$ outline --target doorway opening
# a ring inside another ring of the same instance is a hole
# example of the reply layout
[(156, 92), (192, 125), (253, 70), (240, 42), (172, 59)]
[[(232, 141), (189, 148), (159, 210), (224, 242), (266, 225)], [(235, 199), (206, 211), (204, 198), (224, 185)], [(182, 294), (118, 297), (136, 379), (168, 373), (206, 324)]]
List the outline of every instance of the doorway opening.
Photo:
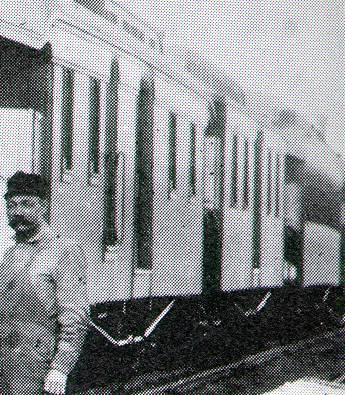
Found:
[(292, 279), (288, 279), (288, 282), (292, 282), (297, 284), (301, 284), (303, 280), (303, 231), (304, 227), (303, 208), (303, 184), (304, 164), (303, 160), (291, 155), (287, 155), (285, 162), (285, 187), (284, 210), (284, 259), (288, 267), (288, 271), (293, 272)]
[(206, 130), (205, 141), (204, 174), (204, 192), (203, 235), (204, 244), (203, 247), (203, 269), (202, 288), (203, 294), (208, 295), (213, 294), (220, 290), (221, 270), (222, 232), (222, 218), (224, 166), (224, 146), (223, 142), (225, 127), (225, 104), (221, 99), (214, 102), (210, 112), (210, 119)]
[(51, 118), (52, 74), (50, 48), (49, 44), (38, 50), (0, 37), (0, 149), (4, 154), (1, 162), (0, 173), (5, 180), (18, 170), (40, 173), (50, 181), (51, 165), (51, 129), (50, 124)]
[(51, 183), (51, 153), (52, 137), (51, 132), (52, 94), (52, 79), (51, 52), (49, 44), (38, 50), (7, 39), (0, 37), (0, 151), (2, 155), (0, 163), (0, 185), (1, 189), (0, 208), (0, 230), (1, 234), (0, 253), (1, 255), (11, 242), (11, 231), (7, 224), (5, 209), (5, 202), (3, 197), (6, 186), (7, 179), (20, 170), (27, 172), (34, 172), (43, 175), (49, 184)]

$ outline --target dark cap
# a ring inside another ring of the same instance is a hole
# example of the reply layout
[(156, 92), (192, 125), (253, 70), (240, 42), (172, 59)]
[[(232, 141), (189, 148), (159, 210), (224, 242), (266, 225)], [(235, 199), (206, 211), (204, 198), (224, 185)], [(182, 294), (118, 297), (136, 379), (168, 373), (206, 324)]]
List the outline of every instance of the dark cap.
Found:
[(25, 195), (36, 196), (45, 199), (48, 197), (48, 185), (44, 178), (36, 174), (24, 173), (23, 170), (15, 173), (12, 177), (8, 179), (7, 184), (7, 191), (4, 197), (8, 199), (16, 195)]

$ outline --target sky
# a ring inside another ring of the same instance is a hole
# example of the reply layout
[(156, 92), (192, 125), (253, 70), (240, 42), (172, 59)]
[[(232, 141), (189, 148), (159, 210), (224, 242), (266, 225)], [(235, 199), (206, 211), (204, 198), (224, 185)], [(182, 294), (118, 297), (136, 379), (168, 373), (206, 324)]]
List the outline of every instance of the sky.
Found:
[(344, 30), (345, 10), (345, 0), (158, 0), (125, 0), (117, 1), (164, 33), (165, 50), (172, 51), (179, 49), (190, 49), (200, 54), (238, 83), (248, 92), (260, 98), (318, 117), (326, 117), (326, 140), (336, 150), (345, 155), (345, 82), (344, 72), (345, 34)]

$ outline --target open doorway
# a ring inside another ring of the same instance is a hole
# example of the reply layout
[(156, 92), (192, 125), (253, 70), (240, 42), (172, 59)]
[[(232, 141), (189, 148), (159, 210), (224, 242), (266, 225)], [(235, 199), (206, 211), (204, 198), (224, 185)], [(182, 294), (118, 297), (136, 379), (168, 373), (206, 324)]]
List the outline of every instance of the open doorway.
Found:
[(304, 161), (301, 159), (291, 155), (287, 155), (285, 162), (285, 186), (284, 209), (284, 257), (287, 267), (287, 276), (286, 280), (298, 284), (302, 284), (303, 274), (303, 231), (304, 227), (303, 208), (303, 187)]
[(50, 61), (50, 46), (48, 45), (39, 50), (0, 37), (0, 150), (1, 154), (0, 167), (0, 183), (1, 189), (0, 214), (0, 229), (1, 233), (0, 246), (0, 256), (11, 242), (11, 231), (7, 225), (5, 203), (3, 197), (7, 179), (19, 170), (42, 174), (50, 184), (51, 172), (51, 147), (52, 77), (52, 69)]
[(222, 232), (222, 217), (224, 168), (223, 164), (224, 160), (223, 143), (225, 128), (225, 103), (221, 100), (216, 100), (210, 110), (210, 119), (205, 133), (204, 162), (204, 197), (203, 230), (203, 238), (204, 242), (203, 249), (203, 270), (202, 291), (204, 295), (212, 295), (220, 290), (221, 270)]

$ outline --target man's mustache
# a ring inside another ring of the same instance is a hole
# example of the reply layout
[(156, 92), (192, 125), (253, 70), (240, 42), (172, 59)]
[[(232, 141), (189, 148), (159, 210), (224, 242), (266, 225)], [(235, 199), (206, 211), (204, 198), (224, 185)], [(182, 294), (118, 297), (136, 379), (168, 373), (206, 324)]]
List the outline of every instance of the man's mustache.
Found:
[(9, 226), (13, 228), (14, 228), (21, 225), (26, 226), (32, 226), (33, 224), (25, 218), (22, 216), (14, 216), (9, 222)]

